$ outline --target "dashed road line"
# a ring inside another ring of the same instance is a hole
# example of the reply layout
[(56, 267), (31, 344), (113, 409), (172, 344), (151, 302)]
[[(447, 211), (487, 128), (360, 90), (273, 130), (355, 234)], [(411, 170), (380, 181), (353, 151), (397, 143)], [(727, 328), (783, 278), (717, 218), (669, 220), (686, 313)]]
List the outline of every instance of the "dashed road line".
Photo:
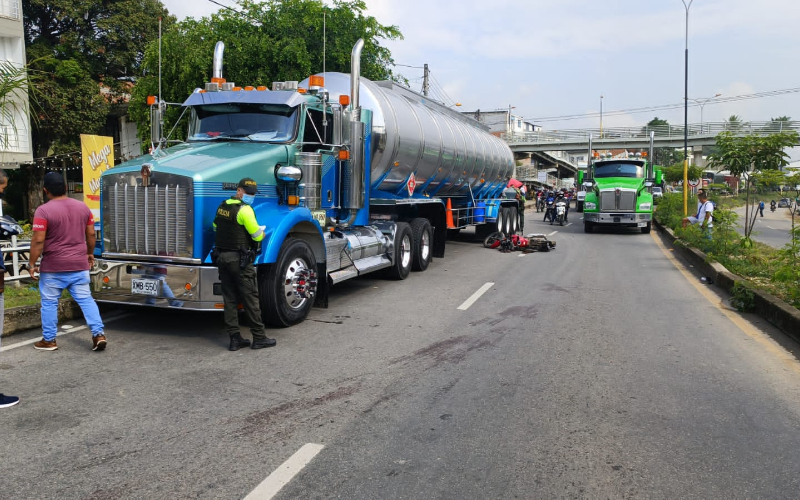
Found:
[(473, 304), (496, 283), (492, 282), (487, 282), (470, 297), (460, 305), (457, 309), (460, 310), (466, 310)]
[(546, 235), (546, 236), (550, 236), (554, 235), (558, 233), (557, 229), (556, 231), (554, 231)]
[(322, 451), (324, 445), (311, 443), (307, 443), (296, 452), (287, 460), (274, 471), (261, 483), (245, 497), (245, 500), (270, 500), (304, 468), (309, 463), (314, 459), (316, 455)]

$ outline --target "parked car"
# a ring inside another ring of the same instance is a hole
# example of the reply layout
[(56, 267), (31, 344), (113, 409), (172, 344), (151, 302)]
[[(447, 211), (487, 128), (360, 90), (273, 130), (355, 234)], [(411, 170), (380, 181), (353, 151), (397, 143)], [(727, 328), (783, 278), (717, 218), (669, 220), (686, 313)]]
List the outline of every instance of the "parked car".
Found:
[(652, 194), (654, 203), (657, 203), (659, 199), (663, 198), (663, 192), (661, 187), (652, 187)]
[(791, 206), (791, 199), (787, 198), (781, 198), (778, 202), (777, 207), (780, 208), (790, 208)]

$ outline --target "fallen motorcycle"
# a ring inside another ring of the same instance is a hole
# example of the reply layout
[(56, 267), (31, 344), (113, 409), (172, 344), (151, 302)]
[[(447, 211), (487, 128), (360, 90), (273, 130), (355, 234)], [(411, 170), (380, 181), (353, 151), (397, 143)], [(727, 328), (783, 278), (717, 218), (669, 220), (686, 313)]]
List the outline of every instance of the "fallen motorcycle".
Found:
[(508, 236), (500, 232), (494, 232), (487, 236), (484, 242), (484, 248), (499, 248), (501, 252), (506, 253), (513, 251), (521, 251), (527, 253), (538, 251), (547, 252), (556, 247), (556, 243), (547, 239), (546, 235), (538, 233), (532, 233), (523, 237), (516, 234)]

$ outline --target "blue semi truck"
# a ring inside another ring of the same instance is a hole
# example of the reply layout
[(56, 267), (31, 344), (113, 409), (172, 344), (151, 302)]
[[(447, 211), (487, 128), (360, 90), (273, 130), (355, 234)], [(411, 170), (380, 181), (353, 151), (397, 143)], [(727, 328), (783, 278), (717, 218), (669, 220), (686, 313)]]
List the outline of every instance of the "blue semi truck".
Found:
[[(474, 225), (478, 233), (517, 231), (517, 202), (502, 197), (514, 167), (513, 155), (505, 143), (475, 121), (393, 82), (374, 82), (360, 78), (361, 39), (352, 50), (351, 74), (331, 73), (315, 75), (302, 82), (274, 82), (271, 91), (263, 87), (239, 87), (222, 77), (224, 43), (215, 46), (212, 80), (182, 103), (190, 117), (187, 142), (167, 148), (159, 138), (152, 153), (106, 171), (101, 178), (101, 236), (92, 277), (93, 294), (101, 302), (214, 311), (223, 309), (219, 278), (209, 256), (215, 237), (211, 224), (218, 204), (235, 193), (238, 179), (251, 176), (259, 184), (254, 208), (258, 221), (266, 226), (266, 235), (255, 261), (264, 322), (282, 328), (305, 320), (313, 304), (325, 307), (330, 288), (337, 283), (379, 270), (394, 279), (405, 279), (411, 270), (424, 271), (435, 257), (444, 257), (447, 233)], [(156, 100), (151, 109), (156, 132), (163, 104)]]

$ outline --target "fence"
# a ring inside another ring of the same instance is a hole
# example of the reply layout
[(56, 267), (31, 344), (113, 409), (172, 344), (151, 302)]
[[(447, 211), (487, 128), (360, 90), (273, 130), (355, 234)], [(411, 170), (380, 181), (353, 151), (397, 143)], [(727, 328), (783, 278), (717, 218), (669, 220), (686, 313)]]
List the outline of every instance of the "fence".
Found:
[(0, 244), (0, 250), (3, 256), (3, 262), (6, 268), (5, 280), (10, 281), (23, 279), (29, 277), (29, 273), (27, 272), (29, 259), (30, 245), (30, 241), (18, 241), (16, 236), (12, 236), (10, 241), (5, 241)]
[(722, 132), (729, 132), (739, 135), (768, 135), (791, 131), (800, 132), (800, 121), (771, 121), (769, 122), (710, 122), (699, 124), (690, 124), (687, 128), (675, 125), (664, 125), (649, 127), (612, 127), (600, 129), (572, 129), (505, 134), (501, 136), (507, 143), (539, 143), (573, 141), (578, 142), (586, 142), (591, 134), (595, 140), (614, 139), (648, 139), (651, 131), (655, 133), (656, 139), (671, 139), (684, 137), (684, 131), (688, 130), (688, 137), (706, 136), (715, 136)]

